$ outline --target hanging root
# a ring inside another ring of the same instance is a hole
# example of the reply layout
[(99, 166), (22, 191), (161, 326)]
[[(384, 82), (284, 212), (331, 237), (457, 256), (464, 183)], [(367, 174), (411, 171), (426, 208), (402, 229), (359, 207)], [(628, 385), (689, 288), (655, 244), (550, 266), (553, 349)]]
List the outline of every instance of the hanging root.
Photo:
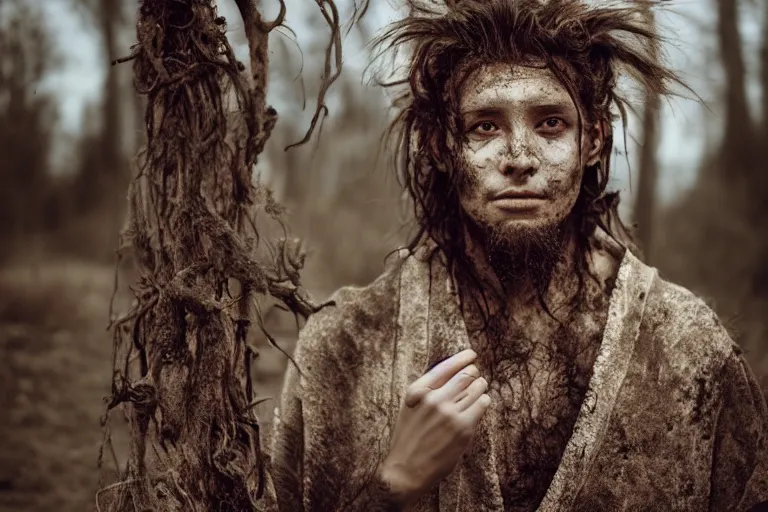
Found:
[[(121, 236), (121, 251), (130, 247), (139, 275), (133, 310), (111, 322), (114, 342), (113, 383), (105, 417), (105, 444), (112, 452), (108, 421), (110, 412), (120, 405), (131, 423), (131, 454), (125, 468), (117, 468), (119, 481), (99, 490), (96, 508), (115, 511), (243, 511), (256, 509), (268, 481), (262, 456), (250, 369), (255, 355), (246, 342), (252, 317), (264, 328), (256, 299), (268, 295), (296, 314), (305, 317), (319, 310), (300, 285), (299, 274), (305, 261), (301, 245), (285, 236), (273, 246), (257, 232), (256, 213), (262, 210), (285, 231), (281, 210), (268, 189), (252, 182), (252, 170), (277, 120), (277, 112), (266, 104), (268, 34), (285, 19), (284, 3), (276, 21), (265, 22), (251, 0), (235, 0), (244, 20), (250, 48), (250, 76), (244, 73), (225, 36), (225, 23), (209, 0), (141, 0), (137, 31), (138, 41), (131, 56), (137, 90), (148, 97), (146, 114), (147, 144), (139, 159), (139, 171), (130, 186), (128, 222)], [(313, 125), (322, 110), (325, 91), (338, 74), (341, 62), (338, 11), (331, 0), (316, 0), (332, 30), (323, 85)], [(272, 258), (258, 258), (260, 246), (268, 246)]]

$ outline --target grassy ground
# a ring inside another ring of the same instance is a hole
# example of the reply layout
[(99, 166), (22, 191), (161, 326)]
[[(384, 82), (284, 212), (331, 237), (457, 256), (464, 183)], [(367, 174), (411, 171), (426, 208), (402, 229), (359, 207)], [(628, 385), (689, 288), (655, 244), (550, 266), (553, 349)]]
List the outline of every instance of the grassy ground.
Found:
[[(58, 262), (52, 263), (15, 265), (0, 272), (0, 512), (80, 512), (94, 510), (94, 497), (99, 477), (96, 464), (102, 433), (99, 420), (104, 411), (103, 398), (109, 391), (111, 367), (111, 338), (106, 329), (110, 296), (113, 288), (114, 270), (108, 266)], [(256, 369), (256, 390), (261, 397), (278, 395), (286, 359), (274, 349), (263, 347)], [(117, 454), (121, 464), (125, 461), (127, 446), (126, 428), (120, 414), (114, 414), (112, 423)], [(260, 406), (259, 413), (268, 421), (274, 400)], [(117, 308), (127, 306), (128, 296), (120, 295), (117, 301)], [(111, 457), (105, 457), (105, 465), (111, 465)], [(292, 348), (289, 340), (283, 346)]]

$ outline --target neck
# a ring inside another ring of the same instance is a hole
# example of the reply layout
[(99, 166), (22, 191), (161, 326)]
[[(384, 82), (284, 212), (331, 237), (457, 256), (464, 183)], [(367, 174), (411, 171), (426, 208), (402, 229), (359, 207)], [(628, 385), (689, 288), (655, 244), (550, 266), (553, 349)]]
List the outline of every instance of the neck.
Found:
[(551, 248), (535, 250), (551, 250), (552, 254), (533, 254), (522, 251), (518, 254), (504, 253), (499, 254), (487, 246), (482, 237), (467, 233), (467, 241), (468, 255), (477, 273), (483, 288), (493, 291), (486, 314), (494, 314), (505, 307), (509, 312), (528, 311), (534, 308), (541, 309), (542, 301), (551, 312), (570, 302), (578, 291), (578, 275), (576, 271), (580, 254), (585, 248), (578, 246), (576, 230), (568, 222)]

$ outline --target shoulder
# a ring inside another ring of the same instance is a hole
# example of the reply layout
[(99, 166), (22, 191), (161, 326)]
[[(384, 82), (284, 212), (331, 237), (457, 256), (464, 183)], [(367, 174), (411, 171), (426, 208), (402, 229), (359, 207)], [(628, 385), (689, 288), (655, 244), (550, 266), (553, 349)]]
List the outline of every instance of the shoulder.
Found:
[[(744, 510), (768, 498), (768, 408), (757, 380), (748, 365), (740, 349), (711, 307), (700, 297), (686, 288), (657, 277), (648, 295), (643, 324), (641, 328), (640, 350), (657, 356), (644, 360), (654, 364), (668, 380), (660, 379), (678, 388), (669, 395), (687, 406), (682, 409), (691, 420), (708, 426), (700, 440), (707, 440), (713, 434), (712, 448), (710, 503), (712, 510)], [(673, 401), (668, 401), (666, 406), (673, 408)]]
[(378, 352), (386, 347), (380, 346), (393, 340), (398, 306), (399, 287), (402, 259), (393, 254), (384, 272), (373, 282), (366, 286), (348, 286), (340, 288), (330, 298), (330, 304), (311, 316), (300, 333), (295, 355), (297, 363), (310, 362), (321, 358), (329, 362), (341, 358), (349, 364), (359, 361), (366, 352)]
[(644, 310), (641, 332), (650, 344), (647, 348), (661, 351), (671, 366), (690, 377), (697, 376), (712, 377), (737, 366), (741, 359), (741, 351), (712, 308), (700, 297), (688, 289), (657, 276), (654, 280), (649, 291)]

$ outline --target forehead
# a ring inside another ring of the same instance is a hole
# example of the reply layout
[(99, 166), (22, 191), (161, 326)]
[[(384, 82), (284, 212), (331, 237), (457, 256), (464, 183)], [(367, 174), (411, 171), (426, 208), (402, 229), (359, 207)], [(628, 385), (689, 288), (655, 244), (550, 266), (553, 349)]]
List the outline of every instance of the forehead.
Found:
[(462, 112), (486, 108), (501, 107), (508, 105), (523, 106), (544, 104), (559, 104), (575, 106), (567, 90), (549, 68), (497, 63), (480, 67), (468, 77), (463, 84), (460, 91), (460, 106)]

